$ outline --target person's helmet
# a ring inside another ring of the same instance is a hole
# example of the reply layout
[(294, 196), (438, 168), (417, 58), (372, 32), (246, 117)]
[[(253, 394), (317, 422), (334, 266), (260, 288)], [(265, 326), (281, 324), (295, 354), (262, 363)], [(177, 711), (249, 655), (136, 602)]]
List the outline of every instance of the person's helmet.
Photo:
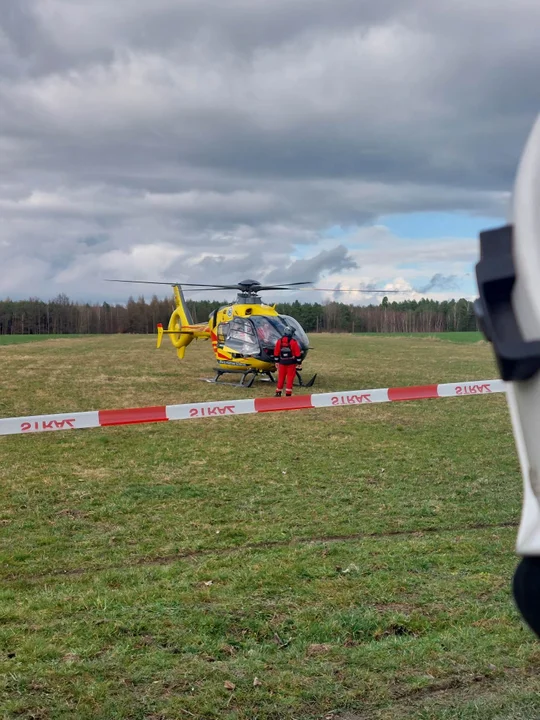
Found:
[(286, 326), (283, 332), (283, 335), (286, 337), (290, 338), (292, 337), (294, 333), (294, 329), (289, 326)]

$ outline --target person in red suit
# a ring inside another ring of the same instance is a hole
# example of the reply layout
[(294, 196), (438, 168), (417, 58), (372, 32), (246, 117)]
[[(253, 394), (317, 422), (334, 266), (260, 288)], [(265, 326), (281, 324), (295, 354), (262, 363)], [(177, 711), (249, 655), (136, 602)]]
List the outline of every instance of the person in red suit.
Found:
[(299, 343), (293, 338), (294, 328), (286, 327), (281, 338), (276, 343), (274, 350), (274, 360), (278, 367), (278, 378), (276, 392), (276, 397), (281, 397), (284, 384), (286, 384), (286, 396), (292, 396), (293, 384), (297, 369), (301, 366), (301, 358), (302, 352)]

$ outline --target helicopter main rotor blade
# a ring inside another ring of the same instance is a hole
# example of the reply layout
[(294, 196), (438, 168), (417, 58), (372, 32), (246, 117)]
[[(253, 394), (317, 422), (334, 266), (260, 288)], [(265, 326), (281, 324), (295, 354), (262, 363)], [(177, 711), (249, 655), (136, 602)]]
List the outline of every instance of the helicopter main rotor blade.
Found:
[(151, 284), (155, 285), (182, 286), (187, 286), (200, 288), (223, 289), (237, 289), (238, 285), (208, 285), (196, 283), (178, 282), (150, 281), (129, 280), (111, 279), (103, 279), (107, 282), (116, 282), (136, 284)]
[(349, 289), (327, 288), (306, 288), (308, 289), (301, 288), (300, 291), (319, 291), (337, 293), (356, 293), (369, 294), (382, 293), (386, 294), (395, 293), (407, 293), (412, 292), (409, 290), (395, 290), (373, 289), (374, 290), (366, 289)]
[(241, 282), (235, 285), (221, 285), (207, 286), (201, 285), (196, 287), (203, 289), (207, 287), (211, 287), (214, 289), (231, 289), (238, 290), (242, 292), (251, 292), (256, 293), (260, 291), (273, 290), (291, 290), (295, 288), (292, 286), (308, 285), (312, 284), (312, 281), (305, 281), (307, 282), (285, 283), (277, 285), (263, 285), (256, 282), (252, 284)]
[(295, 290), (307, 292), (312, 291), (338, 293), (383, 294), (409, 294), (412, 290), (393, 290), (360, 288), (354, 289), (309, 287), (309, 288), (299, 286), (312, 285), (312, 281), (308, 281), (289, 283), (283, 283), (278, 285), (246, 284), (242, 283), (234, 284), (209, 284), (182, 282), (147, 281), (139, 280), (105, 279), (106, 282), (114, 282), (136, 284), (166, 285), (172, 287), (176, 286), (194, 289), (187, 292), (192, 292), (214, 290), (232, 290), (248, 292), (252, 291), (257, 292), (261, 291), (284, 290)]
[(155, 281), (142, 281), (134, 280), (112, 279), (102, 279), (106, 282), (128, 283), (135, 284), (139, 284), (166, 285), (171, 286), (172, 284), (167, 282)]
[(309, 285), (313, 283), (309, 282), (288, 283), (284, 283), (277, 285), (266, 285), (254, 286), (257, 291), (270, 290), (293, 290), (296, 286), (305, 285)]
[(284, 283), (277, 285), (264, 285), (256, 283), (250, 284), (245, 283), (231, 284), (212, 284), (192, 283), (180, 281), (176, 282), (152, 281), (114, 279), (113, 279), (105, 279), (106, 282), (117, 282), (135, 284), (144, 284), (163, 285), (199, 288), (202, 289), (216, 289), (234, 290), (253, 289), (257, 291), (262, 290), (287, 289), (290, 287), (312, 284), (312, 281), (288, 283)]
[[(211, 288), (203, 287), (186, 288), (185, 293), (198, 292), (207, 292), (212, 289), (217, 291), (224, 290), (234, 290), (242, 292), (252, 292), (255, 294), (261, 291), (273, 290), (294, 291), (296, 288), (281, 286), (255, 286), (251, 288), (243, 289), (242, 287), (234, 286), (212, 286)], [(307, 290), (307, 288), (302, 288), (303, 290)]]
[(313, 284), (313, 281), (301, 281), (303, 282), (284, 283), (280, 283), (276, 285), (260, 285), (259, 289), (263, 288), (267, 288), (271, 289), (275, 287), (294, 286), (306, 285), (310, 285)]
[(179, 284), (178, 287), (182, 287), (185, 293), (204, 292), (210, 292), (213, 290), (219, 291), (226, 290), (230, 290), (232, 289), (237, 290), (237, 287), (209, 287), (211, 288), (203, 287), (189, 287), (185, 288)]

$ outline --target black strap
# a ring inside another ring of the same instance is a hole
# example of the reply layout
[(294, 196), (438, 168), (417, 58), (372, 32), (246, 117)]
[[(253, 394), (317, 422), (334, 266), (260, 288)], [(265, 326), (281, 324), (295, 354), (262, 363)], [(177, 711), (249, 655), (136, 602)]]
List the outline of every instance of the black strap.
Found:
[(502, 379), (506, 381), (522, 381), (532, 378), (540, 369), (540, 341), (525, 341), (521, 333), (512, 305), (512, 295), (516, 277), (513, 256), (514, 229), (512, 224), (480, 233), (480, 245), (481, 257), (476, 266), (476, 275), (480, 298), (473, 305), (480, 328), (488, 341), (492, 343)]
[(513, 581), (513, 592), (515, 601), (519, 610), (527, 624), (536, 635), (540, 637), (540, 557), (524, 557), (521, 561), (516, 570)]

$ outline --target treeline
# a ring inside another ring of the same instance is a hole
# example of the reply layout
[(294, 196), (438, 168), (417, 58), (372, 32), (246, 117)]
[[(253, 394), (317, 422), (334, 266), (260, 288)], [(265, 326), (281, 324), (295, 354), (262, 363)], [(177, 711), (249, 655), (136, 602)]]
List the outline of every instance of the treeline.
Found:
[[(70, 301), (65, 295), (61, 295), (48, 303), (35, 298), (23, 301), (0, 300), (0, 335), (13, 334), (103, 334), (126, 333), (154, 333), (159, 322), (166, 326), (174, 306), (172, 299), (160, 300), (155, 296), (148, 302), (142, 297), (136, 299), (130, 298), (127, 304), (83, 304)], [(324, 303), (280, 303), (276, 306), (279, 312), (295, 317), (308, 332), (423, 332), (468, 331), (476, 330), (477, 326), (472, 303), (464, 299), (439, 302), (428, 299), (391, 302), (385, 297), (380, 305), (356, 306), (334, 302)], [(204, 322), (214, 310), (226, 303), (222, 301), (188, 301), (194, 322)]]

